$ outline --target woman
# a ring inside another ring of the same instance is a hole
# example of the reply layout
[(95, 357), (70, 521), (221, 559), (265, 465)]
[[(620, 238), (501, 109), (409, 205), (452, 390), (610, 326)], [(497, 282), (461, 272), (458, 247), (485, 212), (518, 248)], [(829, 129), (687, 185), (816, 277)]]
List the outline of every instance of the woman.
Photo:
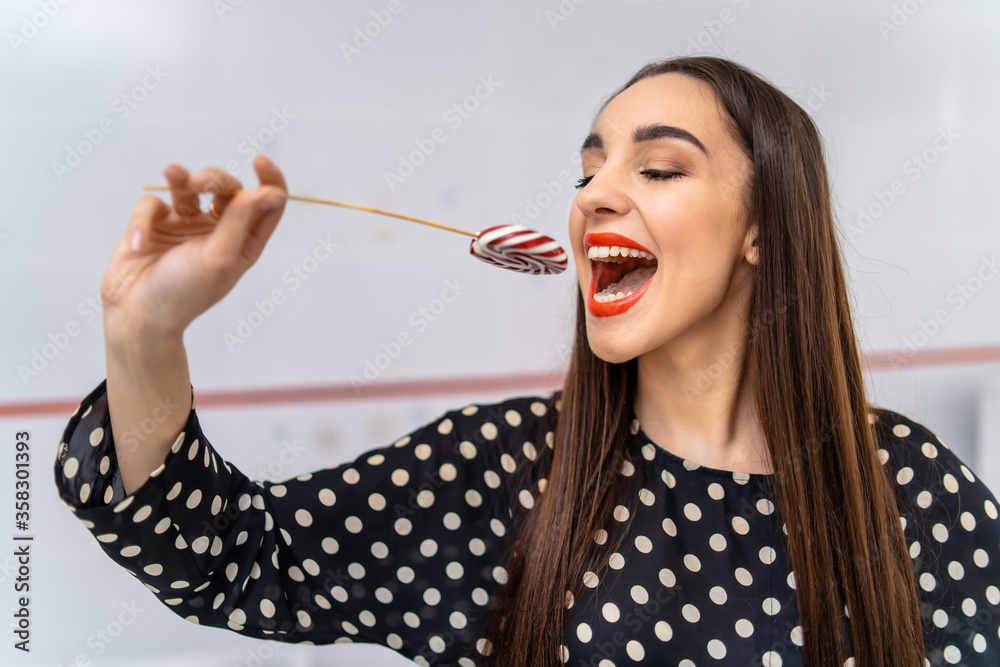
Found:
[[(187, 620), (283, 641), (382, 643), (422, 664), (501, 665), (842, 665), (996, 664), (1000, 657), (996, 612), (1000, 601), (1000, 527), (994, 495), (926, 427), (866, 402), (819, 138), (808, 115), (781, 92), (741, 66), (722, 59), (696, 56), (650, 64), (609, 99), (582, 147), (583, 175), (569, 221), (580, 288), (575, 346), (564, 389), (548, 399), (523, 398), (457, 410), (356, 461), (277, 484), (251, 481), (220, 458), (198, 427), (182, 340), (184, 328), (228, 291), (258, 257), (281, 216), (286, 187), (279, 170), (263, 156), (254, 162), (262, 187), (215, 199), (209, 214), (199, 212), (196, 193), (239, 188), (231, 176), (212, 168), (191, 175), (175, 164), (164, 172), (174, 191), (172, 209), (153, 196), (142, 197), (109, 266), (103, 287), (108, 379), (86, 398), (68, 425), (55, 468), (60, 494), (112, 556)], [(167, 398), (192, 410), (154, 411)]]

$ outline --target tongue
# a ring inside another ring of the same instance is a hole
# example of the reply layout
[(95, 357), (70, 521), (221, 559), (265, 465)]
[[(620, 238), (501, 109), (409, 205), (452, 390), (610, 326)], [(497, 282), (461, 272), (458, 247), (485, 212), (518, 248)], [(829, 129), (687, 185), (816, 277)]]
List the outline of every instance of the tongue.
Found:
[(627, 294), (631, 291), (635, 291), (647, 282), (656, 271), (656, 267), (643, 267), (631, 271), (626, 274), (615, 284), (611, 285), (603, 291), (607, 292), (614, 293), (622, 292)]

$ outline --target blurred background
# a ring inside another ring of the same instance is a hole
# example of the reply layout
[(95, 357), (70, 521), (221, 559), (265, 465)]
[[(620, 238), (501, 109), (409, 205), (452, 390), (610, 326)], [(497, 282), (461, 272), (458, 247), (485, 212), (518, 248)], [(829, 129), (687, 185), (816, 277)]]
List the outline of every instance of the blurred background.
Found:
[[(516, 221), (551, 235), (568, 247), (566, 224), (579, 168), (578, 149), (603, 99), (648, 61), (695, 52), (728, 56), (764, 75), (809, 110), (823, 134), (872, 400), (931, 427), (992, 489), (1000, 490), (1000, 206), (997, 199), (1000, 7), (994, 2), (719, 0), (700, 2), (564, 0), (487, 2), (186, 0), (134, 3), (121, 1), (7, 0), (1, 11), (0, 181), (5, 211), (0, 221), (0, 262), (5, 306), (1, 324), (0, 405), (4, 458), (0, 463), (0, 507), (12, 507), (14, 433), (29, 431), (33, 445), (32, 653), (0, 645), (0, 665), (230, 666), (384, 665), (412, 664), (386, 648), (358, 645), (289, 647), (184, 623), (109, 559), (57, 498), (51, 480), (55, 452), (73, 408), (105, 377), (99, 288), (107, 261), (146, 183), (163, 183), (162, 168), (174, 160), (193, 170), (215, 164), (255, 187), (251, 158), (263, 151), (285, 172), (290, 192), (374, 206), (473, 230)], [(278, 480), (339, 463), (392, 441), (449, 408), (521, 394), (548, 393), (558, 382), (572, 334), (575, 276), (531, 277), (498, 270), (467, 256), (468, 238), (367, 213), (291, 201), (263, 256), (226, 298), (192, 325), (185, 336), (201, 425), (224, 456), (253, 478)], [(15, 560), (0, 555), (0, 617), (14, 612)]]

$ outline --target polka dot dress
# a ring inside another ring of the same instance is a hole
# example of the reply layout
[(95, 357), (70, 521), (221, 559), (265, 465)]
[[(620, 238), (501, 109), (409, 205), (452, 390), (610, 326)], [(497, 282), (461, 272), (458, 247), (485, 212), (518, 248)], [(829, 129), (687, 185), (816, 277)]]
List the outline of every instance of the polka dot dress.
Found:
[[(163, 463), (134, 494), (125, 495), (117, 468), (103, 381), (81, 404), (68, 423), (54, 468), (59, 494), (107, 553), (185, 620), (259, 638), (306, 643), (366, 642), (384, 645), (422, 665), (471, 665), (494, 648), (482, 635), (492, 602), (508, 578), (503, 555), (545, 481), (553, 444), (548, 399), (520, 398), (453, 411), (386, 447), (364, 453), (354, 461), (277, 483), (250, 480), (219, 455), (203, 434), (194, 409)], [(652, 444), (635, 421), (633, 448), (621, 469), (628, 499), (616, 508), (610, 521), (625, 521), (635, 512), (629, 535), (615, 552), (603, 530), (594, 541), (609, 545), (601, 575), (587, 571), (567, 598), (566, 640), (556, 648), (567, 664), (593, 667), (738, 665), (801, 666), (803, 637), (795, 601), (795, 576), (788, 563), (784, 525), (768, 491), (769, 476), (703, 468)], [(962, 461), (924, 427), (888, 410), (875, 410), (869, 418), (875, 424), (881, 461), (892, 477), (920, 600), (928, 665), (1000, 665), (1000, 523), (996, 498)], [(830, 621), (850, 625), (846, 613)]]

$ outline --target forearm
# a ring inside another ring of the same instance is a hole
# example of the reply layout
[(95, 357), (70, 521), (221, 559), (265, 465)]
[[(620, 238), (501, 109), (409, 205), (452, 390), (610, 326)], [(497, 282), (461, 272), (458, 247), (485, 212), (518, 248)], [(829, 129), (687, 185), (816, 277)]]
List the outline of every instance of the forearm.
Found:
[(148, 478), (149, 474), (163, 463), (167, 453), (188, 420), (192, 401), (190, 378), (182, 334), (164, 338), (106, 330), (105, 341), (106, 352), (108, 408), (121, 477), (127, 494), (133, 492)]

